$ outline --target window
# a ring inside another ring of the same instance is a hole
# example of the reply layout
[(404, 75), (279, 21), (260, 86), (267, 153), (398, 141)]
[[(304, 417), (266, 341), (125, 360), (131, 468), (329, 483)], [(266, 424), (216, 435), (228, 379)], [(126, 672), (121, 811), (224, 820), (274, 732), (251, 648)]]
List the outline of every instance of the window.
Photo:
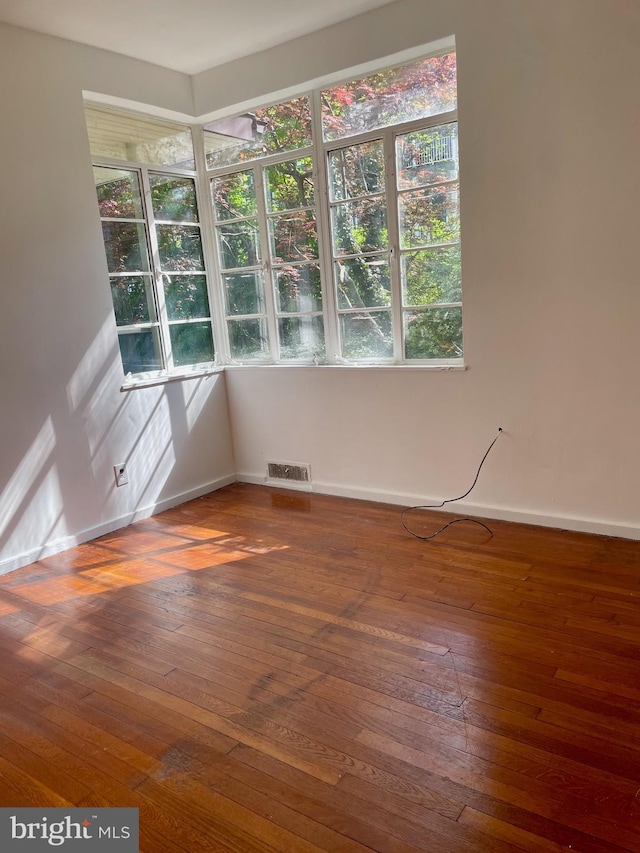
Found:
[(455, 120), (441, 124), (441, 116), (452, 113), (456, 104), (456, 56), (449, 53), (345, 83), (321, 92), (322, 126), (327, 165), (332, 260), (340, 356), (347, 361), (410, 363), (456, 362), (462, 355), (462, 322), (457, 127)]
[[(363, 77), (281, 103), (207, 123), (195, 136), (196, 153), (188, 127), (87, 105), (87, 116), (113, 301), (124, 368), (131, 375), (182, 372), (214, 360), (210, 290), (215, 287), (217, 357), (220, 363), (457, 364), (462, 359), (462, 307), (455, 53), (447, 53)], [(195, 161), (203, 164), (203, 174), (195, 175)]]
[[(323, 305), (315, 193), (316, 181), (311, 143), (311, 113), (308, 98), (299, 98), (255, 112), (210, 124), (204, 128), (204, 142), (208, 166), (218, 175), (210, 178), (219, 266), (224, 294), (226, 328), (230, 360), (235, 361), (272, 361), (307, 362), (325, 360)], [(230, 142), (231, 128), (239, 137)], [(256, 163), (247, 169), (247, 160)]]
[[(190, 130), (92, 107), (87, 109), (90, 140), (96, 163), (94, 173), (120, 350), (125, 375), (149, 375), (168, 374), (211, 363), (214, 357), (212, 327), (203, 246), (194, 175), (184, 173), (194, 167)], [(159, 164), (152, 169), (144, 162)]]

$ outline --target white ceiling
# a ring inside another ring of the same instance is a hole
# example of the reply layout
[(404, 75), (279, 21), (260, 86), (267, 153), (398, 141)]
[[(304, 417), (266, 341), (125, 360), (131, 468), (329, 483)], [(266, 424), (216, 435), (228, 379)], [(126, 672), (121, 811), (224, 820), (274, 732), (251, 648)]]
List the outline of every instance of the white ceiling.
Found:
[(0, 0), (0, 21), (112, 51), (189, 74), (194, 74), (219, 64), (268, 48), (352, 17), (396, 0)]

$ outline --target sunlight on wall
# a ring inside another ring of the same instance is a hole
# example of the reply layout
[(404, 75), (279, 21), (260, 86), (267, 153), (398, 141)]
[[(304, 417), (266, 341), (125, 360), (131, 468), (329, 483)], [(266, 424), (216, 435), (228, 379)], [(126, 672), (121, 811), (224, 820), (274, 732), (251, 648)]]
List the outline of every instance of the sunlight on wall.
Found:
[[(24, 548), (23, 543), (39, 542), (43, 544), (60, 538), (66, 535), (68, 527), (64, 512), (62, 493), (58, 472), (54, 465), (47, 469), (43, 467), (26, 475), (21, 485), (24, 496), (21, 502), (15, 505), (13, 515), (7, 514), (7, 519), (2, 521), (5, 533), (0, 541), (10, 551), (14, 550), (18, 551)], [(40, 555), (34, 553), (34, 560)]]
[(109, 435), (113, 433), (119, 420), (123, 417), (129, 398), (123, 394), (118, 404), (114, 409), (113, 389), (118, 387), (122, 378), (120, 357), (113, 339), (113, 317), (108, 317), (83, 357), (67, 385), (67, 395), (70, 411), (84, 420), (84, 431), (88, 444), (94, 475), (100, 476), (107, 472), (112, 463), (102, 457), (100, 451)]
[[(0, 495), (0, 546), (8, 548), (12, 546), (19, 548), (22, 541), (28, 542), (32, 541), (32, 529), (37, 522), (38, 530), (56, 531), (61, 525), (63, 515), (53, 507), (60, 507), (60, 486), (52, 460), (56, 439), (51, 417), (49, 416)], [(25, 515), (25, 508), (32, 509), (37, 506), (38, 510)], [(38, 536), (36, 541), (41, 541), (42, 537)]]
[(192, 383), (182, 383), (182, 392), (186, 414), (188, 431), (191, 432), (202, 412), (212, 388), (208, 388), (203, 384), (208, 381), (211, 386), (221, 377), (215, 376), (213, 377), (202, 377)]

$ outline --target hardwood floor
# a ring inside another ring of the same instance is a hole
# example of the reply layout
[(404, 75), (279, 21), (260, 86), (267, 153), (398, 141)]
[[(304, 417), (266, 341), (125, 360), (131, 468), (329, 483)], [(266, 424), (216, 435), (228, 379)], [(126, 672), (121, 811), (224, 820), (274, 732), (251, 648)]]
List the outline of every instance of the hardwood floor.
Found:
[[(603, 853), (640, 850), (640, 543), (496, 522), (492, 539), (478, 526), (457, 524), (432, 543), (413, 539), (400, 527), (398, 507), (242, 485), (236, 485), (0, 578), (0, 806), (136, 806), (140, 809), (141, 850), (147, 853), (218, 851), (505, 853), (509, 851)], [(424, 533), (441, 526), (442, 514), (420, 512), (411, 519)]]

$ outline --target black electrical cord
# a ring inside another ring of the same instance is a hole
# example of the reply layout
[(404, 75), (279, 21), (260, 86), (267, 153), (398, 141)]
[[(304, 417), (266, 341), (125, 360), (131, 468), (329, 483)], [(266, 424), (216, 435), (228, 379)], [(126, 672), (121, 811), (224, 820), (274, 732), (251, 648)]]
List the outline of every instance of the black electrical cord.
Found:
[(487, 525), (476, 519), (465, 517), (454, 519), (443, 526), (434, 533), (428, 536), (424, 536), (416, 533), (408, 527), (404, 520), (406, 513), (419, 509), (437, 509), (441, 508), (447, 504), (461, 500), (468, 496), (475, 486), (477, 482), (482, 468), (489, 454), (503, 430), (499, 426), (498, 433), (488, 448), (483, 457), (478, 468), (474, 481), (468, 490), (462, 495), (458, 497), (444, 500), (440, 503), (435, 505), (420, 505), (406, 508), (402, 512), (400, 518), (403, 527), (409, 534), (421, 540), (427, 541), (433, 539), (449, 527), (456, 523), (467, 522), (479, 525), (489, 532), (492, 537), (493, 533)]

